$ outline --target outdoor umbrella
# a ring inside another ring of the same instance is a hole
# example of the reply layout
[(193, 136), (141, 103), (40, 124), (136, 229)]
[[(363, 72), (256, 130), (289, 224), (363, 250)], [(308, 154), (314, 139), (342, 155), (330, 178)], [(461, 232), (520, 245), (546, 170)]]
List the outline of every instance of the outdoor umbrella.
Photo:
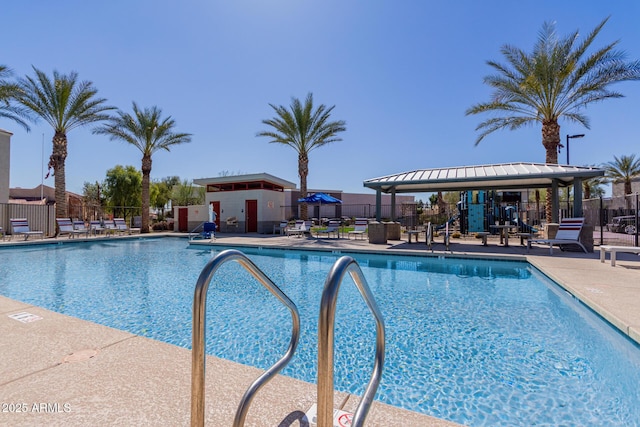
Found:
[(322, 192), (318, 192), (303, 198), (298, 199), (298, 202), (310, 203), (311, 204), (315, 203), (322, 204), (341, 204), (342, 201), (332, 196)]
[[(323, 204), (341, 204), (342, 201), (332, 196), (322, 192), (317, 192), (306, 197), (298, 199), (298, 202), (302, 203), (317, 204), (320, 206)], [(320, 213), (320, 208), (319, 211)]]

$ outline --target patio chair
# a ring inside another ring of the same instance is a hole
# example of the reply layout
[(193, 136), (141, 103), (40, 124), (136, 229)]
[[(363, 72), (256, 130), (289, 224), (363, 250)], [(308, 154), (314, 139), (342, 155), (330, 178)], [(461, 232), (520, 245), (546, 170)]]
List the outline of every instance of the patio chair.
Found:
[(276, 234), (277, 230), (281, 236), (282, 235), (286, 234), (286, 231), (288, 227), (288, 221), (281, 221), (279, 225), (275, 225), (275, 223), (273, 229), (273, 234)]
[(368, 224), (368, 220), (366, 219), (360, 218), (356, 218), (354, 225), (354, 230), (352, 230), (348, 232), (348, 237), (353, 234), (357, 239), (357, 236), (362, 236), (363, 239), (367, 231)]
[(527, 247), (529, 250), (531, 243), (535, 244), (548, 245), (550, 250), (550, 254), (553, 255), (553, 246), (558, 246), (562, 249), (564, 245), (578, 245), (585, 253), (589, 252), (579, 240), (580, 233), (584, 224), (584, 218), (563, 218), (560, 223), (557, 234), (554, 239), (528, 239)]
[(17, 219), (10, 219), (10, 222), (12, 230), (12, 239), (14, 235), (24, 235), (25, 242), (30, 236), (35, 235), (39, 235), (43, 240), (44, 236), (44, 232), (40, 231), (30, 230), (27, 218), (19, 218)]
[(338, 221), (329, 221), (328, 225), (326, 229), (317, 229), (316, 232), (316, 237), (320, 237), (320, 234), (326, 234), (330, 238), (331, 234), (335, 234), (336, 238), (340, 238), (340, 222)]
[(200, 234), (201, 237), (205, 239), (215, 239), (215, 236), (216, 226), (215, 222), (204, 222), (203, 225), (203, 230)]
[(237, 217), (233, 216), (228, 218), (227, 218), (225, 222), (226, 222), (226, 226), (229, 228), (233, 227), (234, 228), (237, 230), (238, 226), (238, 221)]

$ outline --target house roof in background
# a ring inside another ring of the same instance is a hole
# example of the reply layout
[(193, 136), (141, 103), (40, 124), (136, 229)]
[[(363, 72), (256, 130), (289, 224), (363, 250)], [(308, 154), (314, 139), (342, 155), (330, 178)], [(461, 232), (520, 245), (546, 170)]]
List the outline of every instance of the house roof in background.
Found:
[[(49, 201), (55, 201), (55, 189), (51, 187), (44, 185), (39, 185), (34, 188), (22, 188), (18, 187), (14, 188), (10, 188), (9, 192), (9, 198), (17, 200), (19, 199), (31, 201), (41, 200), (42, 196)], [(82, 196), (78, 194), (71, 192), (67, 191), (66, 194), (72, 197), (81, 198)], [(41, 187), (43, 188), (41, 192)]]

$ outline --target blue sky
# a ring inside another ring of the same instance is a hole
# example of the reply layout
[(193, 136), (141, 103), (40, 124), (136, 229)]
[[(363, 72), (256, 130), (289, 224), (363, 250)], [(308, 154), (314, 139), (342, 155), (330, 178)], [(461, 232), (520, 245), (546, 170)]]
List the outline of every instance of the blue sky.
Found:
[[(578, 29), (585, 35), (607, 16), (611, 18), (593, 45), (600, 47), (618, 39), (629, 60), (640, 59), (640, 3), (635, 1), (458, 1), (442, 2), (415, 0), (397, 1), (204, 0), (179, 2), (162, 0), (114, 0), (105, 2), (35, 1), (6, 2), (2, 8), (0, 63), (11, 67), (17, 76), (33, 75), (32, 65), (52, 75), (54, 69), (64, 73), (77, 71), (81, 80), (90, 80), (109, 104), (130, 112), (132, 100), (142, 107), (157, 105), (177, 122), (176, 131), (193, 133), (192, 142), (153, 155), (152, 179), (175, 175), (185, 179), (216, 177), (225, 171), (233, 174), (266, 172), (298, 184), (296, 151), (255, 136), (258, 131), (267, 129), (261, 122), (275, 115), (268, 104), (289, 105), (292, 96), (303, 99), (311, 91), (317, 104), (336, 105), (331, 117), (348, 123), (340, 141), (310, 152), (309, 188), (369, 193), (361, 184), (366, 179), (416, 169), (503, 162), (544, 162), (540, 126), (494, 133), (475, 147), (476, 127), (485, 117), (463, 115), (468, 106), (489, 99), (490, 89), (483, 84), (483, 77), (491, 73), (486, 60), (502, 60), (499, 49), (507, 43), (530, 51), (544, 21), (555, 21), (561, 36)], [(640, 154), (640, 82), (625, 82), (614, 87), (627, 97), (590, 106), (586, 111), (591, 120), (591, 130), (561, 121), (561, 135), (585, 133), (585, 138), (571, 140), (571, 164), (600, 164), (621, 155)], [(91, 133), (88, 127), (68, 133), (69, 154), (66, 162), (67, 190), (81, 193), (84, 182), (103, 181), (107, 170), (119, 164), (140, 167), (141, 155), (135, 147)], [(12, 131), (11, 186), (29, 188), (41, 184), (43, 138), (46, 164), (51, 150), (52, 129), (42, 121), (28, 133), (8, 120), (0, 119), (0, 128)], [(44, 182), (53, 187), (53, 177)], [(565, 161), (564, 149), (558, 159)]]

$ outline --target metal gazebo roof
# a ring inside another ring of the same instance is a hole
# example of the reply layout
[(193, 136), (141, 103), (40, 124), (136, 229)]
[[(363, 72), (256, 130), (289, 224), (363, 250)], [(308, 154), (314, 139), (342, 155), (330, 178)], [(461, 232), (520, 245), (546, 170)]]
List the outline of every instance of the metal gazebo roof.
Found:
[(385, 192), (405, 193), (447, 191), (457, 191), (479, 189), (498, 189), (502, 190), (550, 187), (554, 181), (560, 186), (566, 186), (577, 180), (583, 180), (604, 175), (604, 170), (594, 167), (551, 164), (527, 163), (522, 162), (487, 165), (465, 166), (431, 169), (425, 169), (406, 172), (365, 180), (363, 184), (367, 187)]

